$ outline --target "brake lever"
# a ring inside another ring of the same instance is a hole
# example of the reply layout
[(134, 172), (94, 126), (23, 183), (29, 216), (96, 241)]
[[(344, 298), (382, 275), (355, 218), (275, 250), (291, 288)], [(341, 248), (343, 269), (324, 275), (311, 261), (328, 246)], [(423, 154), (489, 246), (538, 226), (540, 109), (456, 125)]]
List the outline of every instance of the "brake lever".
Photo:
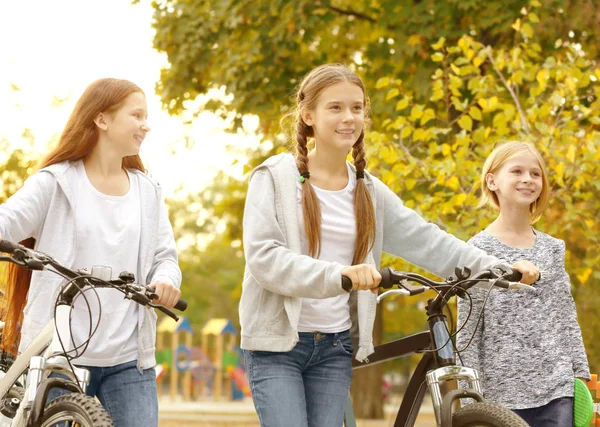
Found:
[(524, 290), (536, 293), (537, 292), (537, 288), (536, 288), (531, 285), (524, 284), (519, 282), (509, 282), (508, 290), (509, 289), (511, 289)]
[(388, 296), (395, 295), (400, 295), (409, 296), (410, 294), (409, 290), (403, 289), (396, 289), (394, 290), (389, 290), (384, 292), (377, 297), (377, 303), (378, 305), (381, 301), (381, 300)]
[(157, 309), (162, 312), (176, 321), (179, 321), (179, 316), (175, 313), (169, 309), (161, 305), (150, 303), (146, 304), (150, 307)]

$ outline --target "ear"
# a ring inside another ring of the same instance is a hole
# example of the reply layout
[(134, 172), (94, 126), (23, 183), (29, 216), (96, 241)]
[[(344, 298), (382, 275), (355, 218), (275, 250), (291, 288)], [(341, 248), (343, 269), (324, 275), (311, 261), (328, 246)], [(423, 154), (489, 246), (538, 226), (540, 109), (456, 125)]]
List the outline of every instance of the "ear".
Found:
[(489, 190), (493, 191), (497, 190), (498, 187), (495, 181), (494, 175), (492, 173), (488, 173), (485, 178), (486, 184)]
[(107, 123), (106, 116), (105, 114), (101, 112), (94, 118), (94, 122), (99, 129), (103, 130), (107, 130)]
[(312, 126), (313, 124), (313, 120), (312, 113), (306, 108), (302, 108), (300, 112), (300, 114), (303, 120), (308, 126)]

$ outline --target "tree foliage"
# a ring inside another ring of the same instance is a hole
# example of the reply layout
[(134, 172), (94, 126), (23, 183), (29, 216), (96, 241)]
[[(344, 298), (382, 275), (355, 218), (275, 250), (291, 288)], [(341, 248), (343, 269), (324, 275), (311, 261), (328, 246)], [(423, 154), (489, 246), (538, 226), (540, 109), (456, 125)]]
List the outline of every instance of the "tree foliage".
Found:
[[(597, 298), (592, 295), (600, 276), (594, 268), (598, 261), (598, 162), (600, 154), (597, 48), (598, 7), (592, 1), (521, 1), (489, 2), (466, 0), (396, 2), (384, 0), (344, 0), (251, 2), (247, 0), (232, 0), (209, 3), (198, 0), (165, 0), (155, 3), (155, 47), (168, 55), (170, 66), (163, 70), (157, 89), (167, 107), (175, 114), (186, 107), (185, 101), (222, 86), (234, 97), (226, 103), (213, 100), (202, 107), (223, 114), (236, 113), (238, 125), (243, 114), (258, 114), (264, 138), (274, 142), (274, 151), (285, 145), (278, 121), (290, 108), (290, 98), (301, 77), (318, 64), (343, 61), (360, 73), (371, 93), (373, 124), (368, 140), (369, 169), (402, 197), (406, 204), (450, 232), (466, 240), (487, 225), (496, 215), (491, 209), (477, 209), (479, 176), (483, 161), (498, 141), (515, 139), (531, 141), (540, 149), (547, 161), (553, 193), (551, 205), (536, 227), (567, 242), (567, 267), (593, 372), (600, 368), (600, 345), (593, 341), (592, 332), (600, 326)], [(206, 202), (220, 223), (231, 226), (231, 242), (239, 238), (245, 182), (216, 181)], [(424, 329), (425, 315), (419, 316), (418, 298), (386, 303), (384, 310), (384, 338), (398, 337)], [(354, 397), (361, 400), (360, 416), (382, 416), (381, 401), (377, 388), (379, 375), (362, 375), (359, 370)], [(257, 164), (268, 153), (266, 149), (248, 156), (250, 165)], [(385, 258), (385, 262), (405, 270), (415, 269), (402, 261)], [(211, 200), (239, 210), (214, 211)]]

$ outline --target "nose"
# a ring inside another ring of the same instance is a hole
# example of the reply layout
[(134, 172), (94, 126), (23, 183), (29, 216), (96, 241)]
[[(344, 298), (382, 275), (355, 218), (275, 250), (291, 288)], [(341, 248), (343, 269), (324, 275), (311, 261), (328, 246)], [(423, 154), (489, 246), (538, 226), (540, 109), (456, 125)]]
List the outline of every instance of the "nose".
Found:
[(144, 122), (141, 126), (141, 130), (145, 132), (149, 132), (151, 129), (148, 123), (146, 122)]
[(343, 116), (343, 122), (346, 123), (350, 123), (354, 121), (354, 115), (353, 115), (351, 110), (350, 109), (346, 109)]

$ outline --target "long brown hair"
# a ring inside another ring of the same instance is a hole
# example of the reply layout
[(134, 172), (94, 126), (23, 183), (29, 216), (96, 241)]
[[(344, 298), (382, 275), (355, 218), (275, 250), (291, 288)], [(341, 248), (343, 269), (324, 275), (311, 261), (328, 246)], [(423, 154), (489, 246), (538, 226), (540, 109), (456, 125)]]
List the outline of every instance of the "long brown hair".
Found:
[[(96, 81), (88, 86), (77, 102), (55, 147), (38, 163), (38, 169), (65, 161), (73, 161), (81, 159), (90, 153), (96, 144), (99, 136), (97, 127), (94, 120), (100, 113), (112, 114), (118, 110), (129, 95), (137, 92), (144, 93), (139, 87), (130, 81), (110, 78), (104, 78)], [(5, 308), (2, 312), (5, 324), (0, 347), (3, 351), (16, 355), (19, 333), (18, 324), (23, 322), (23, 311), (26, 301), (31, 279), (31, 271), (9, 264), (6, 274)], [(139, 155), (123, 157), (122, 168), (136, 169), (145, 173), (146, 171)], [(35, 247), (35, 241), (32, 237), (20, 243), (30, 248)]]
[[(354, 72), (345, 66), (337, 64), (326, 64), (313, 69), (302, 81), (296, 97), (297, 108), (295, 133), (297, 157), (296, 162), (300, 173), (305, 174), (309, 171), (308, 164), (308, 139), (315, 136), (313, 128), (305, 123), (300, 113), (303, 109), (314, 110), (320, 94), (325, 88), (337, 83), (344, 82), (355, 84), (361, 88), (364, 96), (364, 112), (368, 113), (368, 99), (363, 82)], [(370, 194), (364, 181), (361, 177), (356, 183), (354, 194), (354, 200), (356, 224), (356, 239), (355, 248), (352, 265), (364, 262), (374, 243), (376, 230), (374, 209)], [(302, 209), (310, 256), (318, 257), (320, 253), (321, 237), (321, 215), (319, 201), (309, 179), (305, 179), (302, 186)], [(352, 154), (357, 172), (357, 176), (364, 176), (364, 170), (366, 165), (364, 149), (364, 127), (358, 139), (353, 145)]]

